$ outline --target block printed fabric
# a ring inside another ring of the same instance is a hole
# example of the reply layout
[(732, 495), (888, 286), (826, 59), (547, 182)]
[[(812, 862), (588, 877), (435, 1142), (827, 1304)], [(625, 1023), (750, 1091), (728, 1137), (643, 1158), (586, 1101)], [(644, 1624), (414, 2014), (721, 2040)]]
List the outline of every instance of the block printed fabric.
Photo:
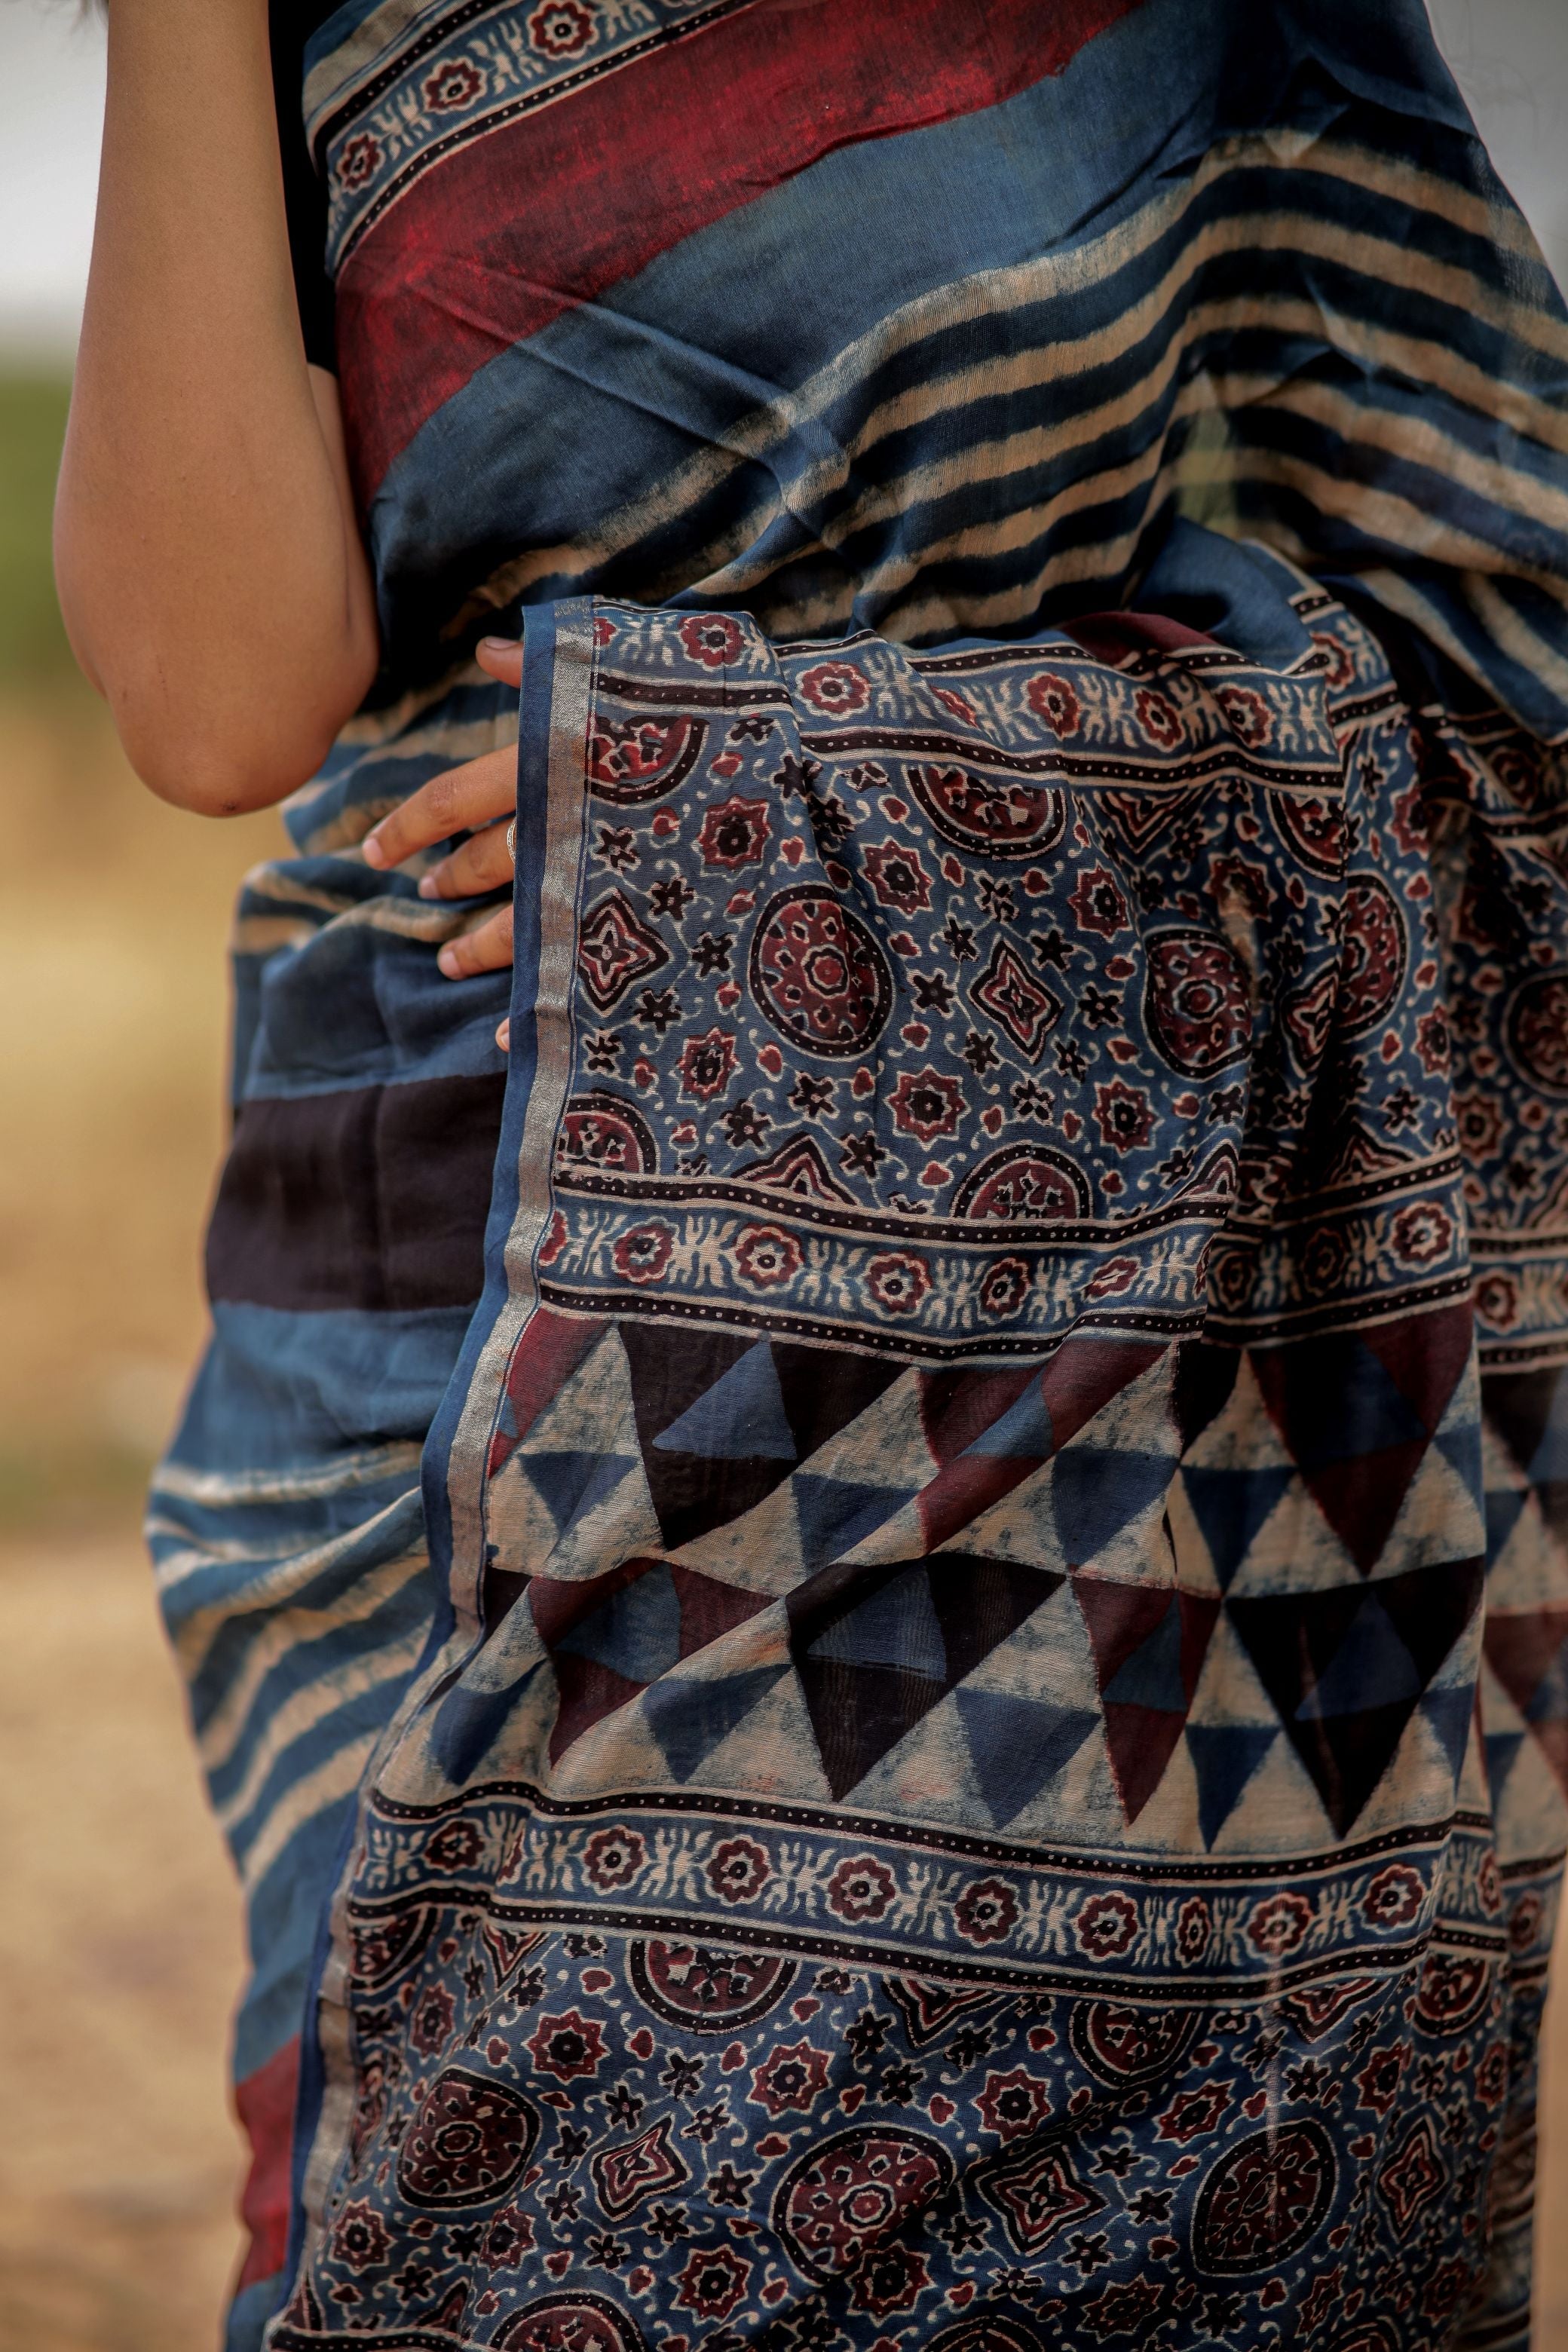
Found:
[[(248, 1890), (256, 1976), (240, 2020), (240, 2105), (258, 2152), (231, 2342), (572, 2352), (1034, 2352), (1062, 2344), (1417, 2352), (1528, 2343), (1536, 2042), (1568, 1816), (1568, 637), (1563, 603), (1568, 319), (1465, 121), (1418, 10), (1279, 9), (1267, 60), (1225, 5), (998, 6), (595, 4), (418, 10), (393, 0), (327, 25), (304, 93), (332, 203), (342, 364), (390, 647), (385, 688), (290, 814), (300, 853), (251, 877), (239, 917), (238, 1120), (208, 1244), (216, 1336), (153, 1500), (153, 1537), (211, 1780)], [(522, 603), (515, 971), (451, 988), (433, 950), (489, 908), (432, 908), (357, 854), (378, 814), (514, 723), (468, 647)], [(668, 164), (658, 218), (636, 170)]]

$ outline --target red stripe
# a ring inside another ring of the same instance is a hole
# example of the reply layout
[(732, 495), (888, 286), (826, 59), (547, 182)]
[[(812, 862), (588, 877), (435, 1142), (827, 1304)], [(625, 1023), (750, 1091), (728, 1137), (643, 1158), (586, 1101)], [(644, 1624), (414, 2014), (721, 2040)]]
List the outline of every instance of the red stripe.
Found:
[(1142, 4), (1139, 0), (795, 0), (796, 5), (747, 9), (446, 157), (396, 202), (351, 256), (338, 286), (339, 341), (356, 475), (366, 499), (421, 425), (491, 360), (571, 308), (642, 269), (658, 255), (840, 147), (979, 111), (1064, 68), (1089, 40)]
[(250, 2233), (250, 2242), (236, 2291), (279, 2273), (286, 2258), (289, 2218), (291, 2153), (300, 2053), (300, 2040), (294, 2038), (235, 2088), (238, 2118), (250, 2142), (253, 2158), (241, 2200), (241, 2216)]

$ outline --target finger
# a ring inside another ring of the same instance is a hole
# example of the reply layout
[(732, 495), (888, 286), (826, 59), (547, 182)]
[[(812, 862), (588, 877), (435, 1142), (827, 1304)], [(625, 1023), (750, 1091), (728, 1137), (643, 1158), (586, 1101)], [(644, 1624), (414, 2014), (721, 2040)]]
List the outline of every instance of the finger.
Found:
[(504, 1054), (510, 1053), (510, 1019), (505, 1019), (499, 1025), (495, 1034), (495, 1041), (500, 1050)]
[(522, 642), (488, 635), (479, 641), (475, 652), (479, 666), (499, 681), (512, 687), (521, 687), (523, 653)]
[(513, 960), (512, 909), (509, 904), (479, 927), (444, 944), (437, 957), (438, 967), (447, 978), (458, 979), (509, 966)]
[(479, 833), (419, 879), (418, 896), (429, 899), (478, 896), (510, 883), (514, 864), (507, 847), (508, 825), (498, 821)]
[(509, 746), (435, 777), (374, 827), (363, 845), (367, 864), (378, 870), (395, 866), (418, 851), (465, 831), (483, 826), (510, 811), (515, 803), (517, 751)]

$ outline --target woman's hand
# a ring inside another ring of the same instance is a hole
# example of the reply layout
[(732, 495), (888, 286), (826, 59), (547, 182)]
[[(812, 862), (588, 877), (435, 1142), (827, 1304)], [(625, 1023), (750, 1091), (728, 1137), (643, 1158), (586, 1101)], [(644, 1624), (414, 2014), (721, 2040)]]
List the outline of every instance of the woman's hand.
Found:
[[(420, 878), (418, 892), (426, 900), (479, 897), (510, 883), (513, 865), (506, 845), (506, 828), (516, 809), (517, 751), (510, 746), (434, 777), (374, 828), (362, 845), (367, 864), (376, 870), (391, 869), (421, 851), (462, 832), (472, 836)], [(512, 908), (509, 902), (480, 925), (444, 944), (437, 959), (441, 972), (451, 980), (510, 966), (513, 957)], [(486, 637), (476, 649), (479, 664), (490, 677), (515, 688), (521, 684), (521, 643)], [(509, 1046), (509, 1023), (500, 1024), (496, 1039), (503, 1053)]]

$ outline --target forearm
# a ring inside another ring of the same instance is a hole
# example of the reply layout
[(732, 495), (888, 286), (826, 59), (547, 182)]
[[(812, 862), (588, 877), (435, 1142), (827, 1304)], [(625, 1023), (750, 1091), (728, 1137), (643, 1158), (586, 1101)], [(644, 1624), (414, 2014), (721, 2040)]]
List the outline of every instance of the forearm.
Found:
[(216, 814), (278, 801), (309, 775), (366, 689), (376, 663), (374, 602), (335, 436), (335, 391), (306, 366), (293, 293), (272, 107), (265, 0), (115, 0), (110, 15), (109, 95), (94, 254), (57, 514), (57, 570), (66, 621), (84, 668), (108, 698), (132, 764), (156, 793)]

